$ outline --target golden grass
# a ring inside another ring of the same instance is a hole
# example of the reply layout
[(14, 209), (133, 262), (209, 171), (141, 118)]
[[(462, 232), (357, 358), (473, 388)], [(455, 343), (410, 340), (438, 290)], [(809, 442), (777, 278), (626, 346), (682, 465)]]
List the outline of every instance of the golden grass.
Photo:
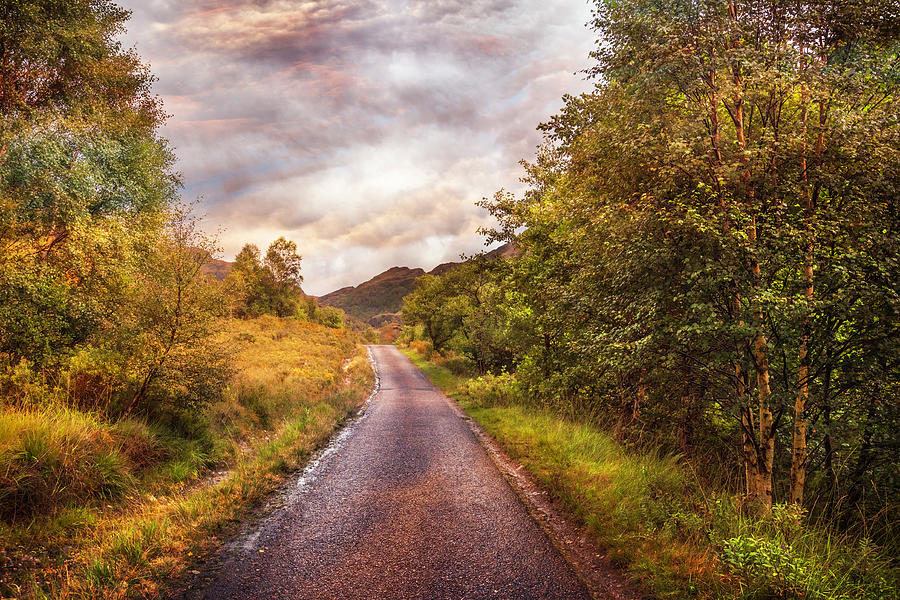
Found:
[(145, 423), (131, 419), (124, 419), (115, 423), (107, 423), (93, 415), (53, 405), (43, 408), (7, 409), (0, 413), (0, 514), (6, 521), (16, 521), (51, 511), (56, 507), (91, 497), (102, 499), (114, 497), (134, 484), (134, 475), (142, 466), (159, 458), (163, 452), (161, 446)]
[[(27, 519), (0, 520), (0, 597), (37, 598), (96, 598), (157, 597), (163, 585), (218, 545), (217, 536), (303, 463), (362, 402), (374, 381), (365, 351), (354, 334), (309, 323), (265, 317), (253, 320), (223, 322), (221, 338), (232, 350), (236, 371), (222, 399), (205, 408), (206, 426), (196, 440), (132, 419), (108, 423), (98, 416), (50, 405), (26, 410), (9, 407), (0, 409), (0, 465), (20, 464), (20, 472), (42, 483), (47, 501)], [(0, 479), (0, 489), (16, 494), (24, 480)], [(225, 477), (210, 478), (211, 469), (227, 470)]]

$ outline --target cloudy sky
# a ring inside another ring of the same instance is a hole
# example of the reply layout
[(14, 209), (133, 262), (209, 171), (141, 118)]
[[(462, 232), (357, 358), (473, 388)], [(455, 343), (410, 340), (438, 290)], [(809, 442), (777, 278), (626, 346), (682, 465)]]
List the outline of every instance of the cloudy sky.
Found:
[(588, 89), (578, 71), (587, 67), (594, 36), (584, 25), (591, 15), (588, 0), (120, 0), (133, 14), (124, 43), (135, 47), (159, 79), (155, 88), (172, 116), (163, 132), (176, 149), (188, 199), (202, 197), (202, 209), (211, 230), (220, 225), (225, 258), (231, 259), (246, 241), (265, 247), (281, 234), (297, 242), (304, 258), (305, 291), (316, 295), (361, 282), (393, 265), (429, 268), (483, 248), (475, 229), (489, 220), (473, 203), (501, 188), (519, 190), (519, 159), (532, 157), (540, 138), (534, 127), (561, 107), (560, 95)]

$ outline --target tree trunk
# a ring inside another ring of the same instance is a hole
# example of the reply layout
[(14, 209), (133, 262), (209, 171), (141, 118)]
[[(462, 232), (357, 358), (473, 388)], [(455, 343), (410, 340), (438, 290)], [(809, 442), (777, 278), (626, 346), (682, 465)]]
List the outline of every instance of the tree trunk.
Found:
[(831, 432), (832, 423), (831, 404), (831, 382), (832, 376), (831, 355), (830, 350), (827, 359), (829, 362), (826, 368), (822, 397), (823, 407), (823, 420), (825, 432), (823, 443), (824, 451), (825, 486), (827, 497), (826, 509), (829, 516), (832, 514), (836, 492), (837, 485), (834, 464), (834, 454), (832, 437)]
[(142, 401), (151, 382), (155, 379), (157, 372), (157, 367), (153, 366), (150, 370), (142, 382), (142, 384), (133, 396), (129, 404), (124, 412), (126, 416)]
[[(773, 502), (772, 480), (774, 459), (774, 444), (775, 440), (774, 421), (769, 399), (771, 393), (768, 352), (768, 343), (764, 332), (765, 320), (762, 308), (758, 308), (755, 317), (755, 332), (752, 345), (752, 351), (757, 378), (757, 392), (759, 412), (758, 421), (759, 431), (758, 438), (756, 495), (765, 507), (771, 507)], [(761, 275), (760, 265), (755, 255), (752, 254), (750, 267), (754, 280), (758, 282)], [(758, 239), (755, 215), (750, 222), (749, 236), (751, 244), (755, 246)]]
[[(742, 406), (743, 451), (745, 456), (745, 473), (748, 483), (748, 496), (758, 498), (767, 508), (773, 504), (772, 475), (774, 460), (774, 421), (769, 402), (770, 392), (768, 350), (768, 344), (764, 332), (765, 320), (761, 307), (755, 314), (755, 332), (751, 346), (756, 369), (759, 410), (758, 424), (759, 428), (758, 439), (753, 438), (752, 408)], [(752, 168), (747, 147), (744, 117), (743, 83), (740, 62), (733, 62), (732, 73), (734, 89), (730, 114), (734, 123), (736, 140), (740, 153), (740, 161), (744, 168), (740, 177), (740, 189), (751, 214), (755, 214), (755, 189), (752, 183)], [(754, 248), (750, 263), (754, 285), (759, 284), (761, 272)], [(748, 233), (752, 246), (756, 246), (758, 235), (755, 215), (753, 215)], [(734, 2), (728, 2), (732, 19), (737, 20)]]
[[(809, 360), (808, 349), (811, 332), (810, 317), (810, 306), (814, 296), (815, 238), (814, 228), (815, 208), (810, 189), (806, 153), (807, 115), (807, 90), (805, 85), (802, 89), (802, 107), (801, 120), (802, 126), (801, 179), (802, 206), (804, 213), (805, 242), (804, 269), (805, 286), (804, 295), (807, 302), (807, 308), (801, 323), (800, 345), (798, 352), (798, 392), (795, 402), (790, 497), (792, 503), (802, 504), (805, 485), (807, 463), (807, 448), (805, 410), (809, 397)], [(824, 147), (824, 134), (827, 115), (827, 106), (825, 100), (819, 100), (819, 129), (815, 150), (816, 161), (820, 163)]]
[(758, 449), (755, 441), (753, 413), (749, 405), (742, 405), (740, 409), (742, 440), (742, 451), (744, 463), (745, 483), (745, 495), (750, 498), (759, 496), (758, 484), (759, 480), (758, 463)]
[(768, 346), (766, 338), (760, 326), (757, 332), (754, 342), (754, 358), (756, 367), (759, 405), (759, 449), (758, 468), (757, 495), (767, 508), (773, 505), (773, 491), (772, 487), (775, 437), (773, 416), (769, 402), (770, 390), (768, 352)]

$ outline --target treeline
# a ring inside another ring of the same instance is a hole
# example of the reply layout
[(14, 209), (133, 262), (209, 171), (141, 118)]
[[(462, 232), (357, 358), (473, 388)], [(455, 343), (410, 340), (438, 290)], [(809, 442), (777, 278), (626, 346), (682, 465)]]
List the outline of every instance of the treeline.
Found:
[(897, 2), (755, 2), (688, 3), (659, 0), (597, 1), (592, 24), (601, 40), (593, 54), (593, 92), (565, 99), (563, 110), (540, 128), (546, 136), (534, 163), (525, 165), (528, 190), (521, 198), (502, 192), (483, 203), (501, 224), (488, 239), (516, 241), (523, 254), (508, 261), (477, 261), (438, 278), (424, 276), (404, 307), (404, 318), (439, 350), (453, 350), (487, 373), (515, 372), (496, 380), (531, 402), (604, 425), (626, 443), (654, 445), (683, 455), (707, 478), (718, 479), (743, 493), (752, 507), (791, 501), (828, 520), (889, 540), (898, 513), (900, 428), (900, 294), (900, 101), (900, 22)]
[(136, 412), (174, 419), (219, 396), (230, 372), (226, 349), (216, 342), (217, 319), (229, 315), (248, 317), (266, 314), (315, 320), (340, 328), (343, 322), (340, 311), (321, 311), (301, 290), (300, 257), (295, 244), (282, 238), (271, 244), (263, 260), (252, 245), (244, 248), (231, 275), (220, 283), (204, 273), (203, 267), (218, 250), (214, 240), (204, 234), (179, 200), (180, 182), (174, 170), (175, 156), (158, 131), (165, 117), (159, 99), (151, 93), (152, 75), (133, 51), (123, 49), (117, 40), (130, 13), (107, 1), (81, 0), (70, 2), (5, 2), (0, 5), (0, 399), (21, 406), (51, 398), (76, 407), (121, 415)]

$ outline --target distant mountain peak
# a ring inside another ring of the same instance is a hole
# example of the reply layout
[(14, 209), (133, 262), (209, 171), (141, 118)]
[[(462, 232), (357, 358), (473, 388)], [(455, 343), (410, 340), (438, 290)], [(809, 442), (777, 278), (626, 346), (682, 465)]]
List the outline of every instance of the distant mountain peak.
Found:
[[(422, 268), (412, 268), (401, 266), (394, 266), (358, 285), (344, 287), (319, 297), (318, 302), (323, 305), (334, 306), (361, 320), (370, 322), (374, 320), (383, 321), (386, 316), (398, 314), (402, 307), (402, 299), (415, 289), (417, 279), (426, 273)], [(486, 256), (507, 258), (520, 254), (518, 246), (512, 243), (508, 243), (487, 253)], [(447, 262), (439, 265), (426, 274), (440, 276), (462, 262)]]

